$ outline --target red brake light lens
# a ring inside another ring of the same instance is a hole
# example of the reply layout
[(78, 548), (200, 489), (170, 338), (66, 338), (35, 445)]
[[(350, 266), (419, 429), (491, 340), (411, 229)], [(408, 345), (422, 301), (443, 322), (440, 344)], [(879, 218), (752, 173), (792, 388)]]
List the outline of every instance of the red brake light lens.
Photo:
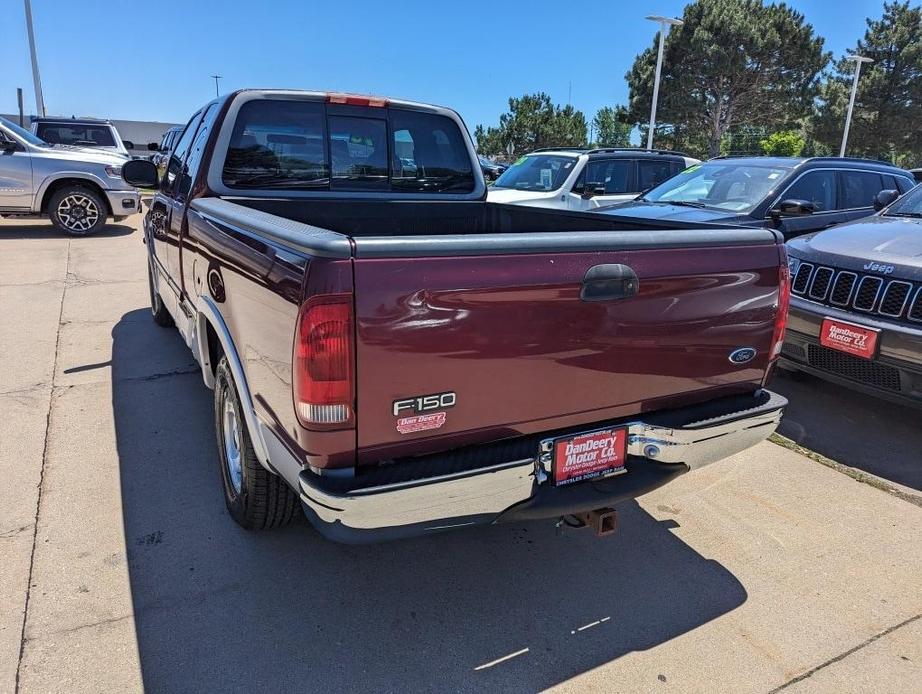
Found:
[(770, 358), (773, 360), (779, 357), (783, 346), (786, 329), (791, 293), (791, 279), (787, 254), (783, 246), (780, 250), (781, 259), (781, 265), (779, 269), (779, 293), (778, 308), (776, 313), (771, 353)]
[(293, 359), (293, 387), (296, 413), (302, 424), (341, 424), (349, 421), (352, 413), (353, 387), (353, 331), (352, 298), (350, 294), (316, 296), (305, 303), (299, 313)]
[(347, 94), (337, 94), (331, 93), (327, 95), (327, 102), (335, 104), (343, 104), (359, 106), (376, 107), (386, 107), (388, 103), (387, 99), (382, 97), (353, 95)]

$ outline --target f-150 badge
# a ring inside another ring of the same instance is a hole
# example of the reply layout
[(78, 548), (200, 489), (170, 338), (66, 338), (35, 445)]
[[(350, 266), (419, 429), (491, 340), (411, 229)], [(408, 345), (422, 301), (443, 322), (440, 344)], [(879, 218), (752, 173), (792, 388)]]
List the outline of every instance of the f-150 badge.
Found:
[[(456, 393), (452, 392), (439, 393), (397, 400), (393, 401), (393, 415), (399, 417), (395, 426), (400, 434), (406, 434), (441, 428), (447, 420), (447, 414), (445, 410), (454, 406), (457, 400)], [(410, 416), (400, 416), (406, 413)]]

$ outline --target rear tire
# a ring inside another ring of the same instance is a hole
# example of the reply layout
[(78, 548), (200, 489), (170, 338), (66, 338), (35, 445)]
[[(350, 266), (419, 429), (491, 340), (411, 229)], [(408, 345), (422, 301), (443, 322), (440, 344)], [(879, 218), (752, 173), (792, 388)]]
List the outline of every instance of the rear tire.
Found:
[(108, 212), (106, 203), (96, 191), (83, 186), (74, 185), (64, 187), (54, 193), (48, 203), (48, 212), (52, 222), (57, 229), (71, 236), (85, 236), (101, 230), (105, 225)]
[(222, 356), (216, 371), (215, 382), (215, 426), (225, 501), (228, 511), (237, 523), (247, 530), (258, 530), (274, 528), (289, 524), (294, 517), (298, 508), (298, 497), (281, 478), (265, 469), (257, 459), (242, 411), (239, 398), (226, 356)]
[(149, 260), (148, 265), (148, 277), (150, 300), (151, 311), (154, 322), (161, 327), (169, 328), (175, 325), (174, 320), (166, 308), (159, 293), (154, 285), (151, 266)]

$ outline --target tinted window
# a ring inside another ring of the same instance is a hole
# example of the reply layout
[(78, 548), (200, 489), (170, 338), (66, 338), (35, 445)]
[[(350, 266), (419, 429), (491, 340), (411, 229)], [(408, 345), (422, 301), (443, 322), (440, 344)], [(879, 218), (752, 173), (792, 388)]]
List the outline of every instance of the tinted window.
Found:
[(843, 185), (843, 205), (844, 209), (871, 207), (876, 196), (884, 187), (880, 174), (867, 172), (845, 170), (841, 172)]
[(916, 186), (916, 181), (907, 177), (897, 176), (896, 178), (898, 189), (902, 193), (907, 192)]
[(198, 128), (189, 152), (177, 190), (177, 196), (186, 196), (196, 176), (200, 162), (218, 110), (218, 104), (211, 104), (207, 109)]
[(637, 190), (646, 190), (661, 183), (676, 173), (684, 167), (679, 166), (677, 162), (666, 160), (638, 160), (637, 164), (638, 168), (638, 182), (636, 186)]
[(792, 199), (812, 202), (816, 207), (817, 212), (828, 211), (836, 209), (836, 175), (834, 171), (828, 170), (807, 172), (784, 192), (781, 199), (786, 200)]
[(161, 185), (162, 192), (172, 195), (177, 189), (177, 180), (180, 176), (182, 172), (183, 162), (194, 137), (195, 133), (200, 122), (202, 113), (198, 112), (190, 120), (183, 132), (177, 144), (173, 149), (167, 165), (166, 172)]
[(116, 143), (111, 130), (108, 126), (98, 125), (40, 123), (37, 127), (37, 133), (40, 138), (51, 144), (60, 144), (93, 147), (115, 147)]
[(465, 139), (456, 124), (451, 119), (438, 115), (393, 109), (390, 116), (392, 134), (391, 174), (394, 191), (469, 192), (474, 188), (475, 180)]
[(223, 182), (230, 187), (267, 188), (271, 187), (290, 188), (326, 188), (329, 184), (329, 169), (324, 148), (324, 112), (322, 103), (303, 101), (256, 100), (245, 103), (239, 110), (226, 157), (223, 172)]
[(498, 178), (494, 185), (495, 188), (510, 188), (520, 190), (553, 191), (559, 188), (571, 173), (578, 160), (576, 157), (537, 154), (522, 157), (518, 160)]
[(16, 135), (32, 145), (39, 146), (45, 146), (47, 143), (32, 133), (27, 131), (14, 123), (4, 118), (0, 117), (0, 123)]
[(387, 128), (385, 120), (356, 117), (332, 116), (329, 120), (330, 153), (333, 188), (339, 190), (385, 190), (389, 188), (388, 177), (388, 161)]
[(603, 186), (606, 194), (615, 194), (629, 192), (632, 161), (627, 159), (613, 159), (611, 160), (598, 160), (590, 161), (586, 167), (585, 178), (586, 184), (591, 188)]

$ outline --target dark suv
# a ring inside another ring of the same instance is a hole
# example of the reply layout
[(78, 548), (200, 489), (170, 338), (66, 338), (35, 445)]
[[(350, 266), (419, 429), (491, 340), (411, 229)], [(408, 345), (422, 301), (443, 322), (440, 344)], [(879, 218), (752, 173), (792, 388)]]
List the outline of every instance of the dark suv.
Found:
[[(872, 216), (787, 243), (793, 280), (787, 337), (782, 353), (784, 366), (816, 375), (882, 397), (922, 404), (922, 232), (922, 185)], [(881, 193), (879, 203), (882, 207), (896, 195), (887, 191)]]
[(778, 229), (787, 239), (873, 214), (875, 197), (883, 190), (909, 191), (916, 183), (909, 172), (882, 161), (831, 157), (803, 158), (768, 157), (728, 157), (713, 159), (699, 165), (690, 167), (648, 191), (634, 201), (599, 210), (608, 214), (654, 219), (770, 227)]

